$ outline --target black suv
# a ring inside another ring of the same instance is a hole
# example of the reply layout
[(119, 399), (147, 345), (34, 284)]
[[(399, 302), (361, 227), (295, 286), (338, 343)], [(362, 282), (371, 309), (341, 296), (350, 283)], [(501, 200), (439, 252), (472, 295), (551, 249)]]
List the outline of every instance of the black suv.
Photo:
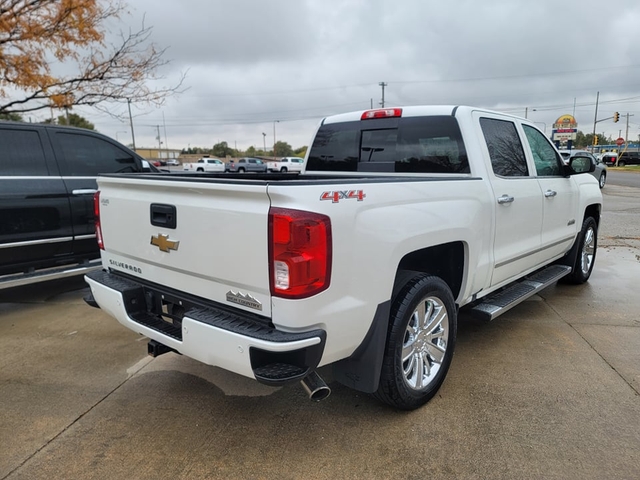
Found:
[(43, 279), (50, 279), (80, 273), (83, 268), (95, 268), (98, 264), (99, 252), (95, 236), (93, 196), (97, 189), (96, 175), (105, 173), (149, 171), (150, 167), (144, 164), (140, 156), (108, 137), (89, 130), (51, 125), (11, 122), (0, 122), (0, 288), (24, 284)]
[(618, 161), (618, 166), (633, 165), (640, 165), (640, 153), (636, 152), (624, 152), (619, 155)]

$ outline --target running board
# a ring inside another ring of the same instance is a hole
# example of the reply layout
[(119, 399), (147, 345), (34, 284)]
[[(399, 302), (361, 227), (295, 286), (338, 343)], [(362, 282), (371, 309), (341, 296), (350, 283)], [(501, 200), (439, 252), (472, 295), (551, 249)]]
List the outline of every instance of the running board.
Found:
[(504, 289), (483, 299), (481, 303), (470, 309), (470, 313), (477, 318), (488, 321), (494, 319), (543, 289), (567, 275), (572, 271), (571, 267), (560, 265), (552, 265), (531, 275)]
[(82, 275), (98, 269), (102, 268), (102, 260), (100, 258), (77, 264), (69, 265), (61, 267), (56, 267), (38, 271), (0, 276), (0, 290), (20, 286), (51, 280), (60, 279), (73, 276)]

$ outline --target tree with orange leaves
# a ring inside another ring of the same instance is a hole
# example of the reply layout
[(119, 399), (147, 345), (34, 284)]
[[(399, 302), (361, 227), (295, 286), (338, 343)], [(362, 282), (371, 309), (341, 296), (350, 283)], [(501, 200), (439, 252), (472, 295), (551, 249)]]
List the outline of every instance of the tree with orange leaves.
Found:
[(0, 0), (0, 114), (32, 112), (46, 108), (70, 108), (77, 105), (99, 106), (105, 102), (141, 102), (161, 104), (166, 97), (178, 91), (184, 75), (176, 86), (155, 88), (149, 87), (149, 80), (157, 80), (156, 71), (167, 62), (162, 59), (163, 52), (148, 42), (151, 30), (143, 25), (139, 31), (121, 35), (117, 44), (105, 44), (105, 22), (118, 18), (125, 13), (123, 4), (109, 0)]

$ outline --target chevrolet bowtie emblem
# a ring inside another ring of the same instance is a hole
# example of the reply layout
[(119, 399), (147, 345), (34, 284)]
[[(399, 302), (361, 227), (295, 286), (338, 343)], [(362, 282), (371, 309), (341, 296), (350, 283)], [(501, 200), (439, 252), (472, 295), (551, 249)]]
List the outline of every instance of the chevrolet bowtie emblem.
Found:
[(160, 234), (157, 236), (152, 236), (151, 239), (150, 244), (158, 247), (161, 251), (169, 253), (171, 249), (177, 251), (179, 246), (179, 241), (170, 240), (168, 235)]

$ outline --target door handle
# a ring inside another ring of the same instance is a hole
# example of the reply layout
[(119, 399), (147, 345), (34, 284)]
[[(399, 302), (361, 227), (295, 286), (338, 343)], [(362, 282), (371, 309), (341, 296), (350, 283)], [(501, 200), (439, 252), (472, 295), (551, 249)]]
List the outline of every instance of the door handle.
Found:
[(544, 196), (548, 198), (551, 197), (555, 197), (557, 194), (557, 192), (552, 190), (547, 190), (544, 194)]
[(505, 204), (514, 202), (514, 197), (504, 194), (502, 196), (498, 197), (497, 202), (500, 204)]
[(93, 194), (97, 193), (97, 189), (74, 189), (76, 190), (72, 190), (72, 194), (75, 195), (95, 195)]

